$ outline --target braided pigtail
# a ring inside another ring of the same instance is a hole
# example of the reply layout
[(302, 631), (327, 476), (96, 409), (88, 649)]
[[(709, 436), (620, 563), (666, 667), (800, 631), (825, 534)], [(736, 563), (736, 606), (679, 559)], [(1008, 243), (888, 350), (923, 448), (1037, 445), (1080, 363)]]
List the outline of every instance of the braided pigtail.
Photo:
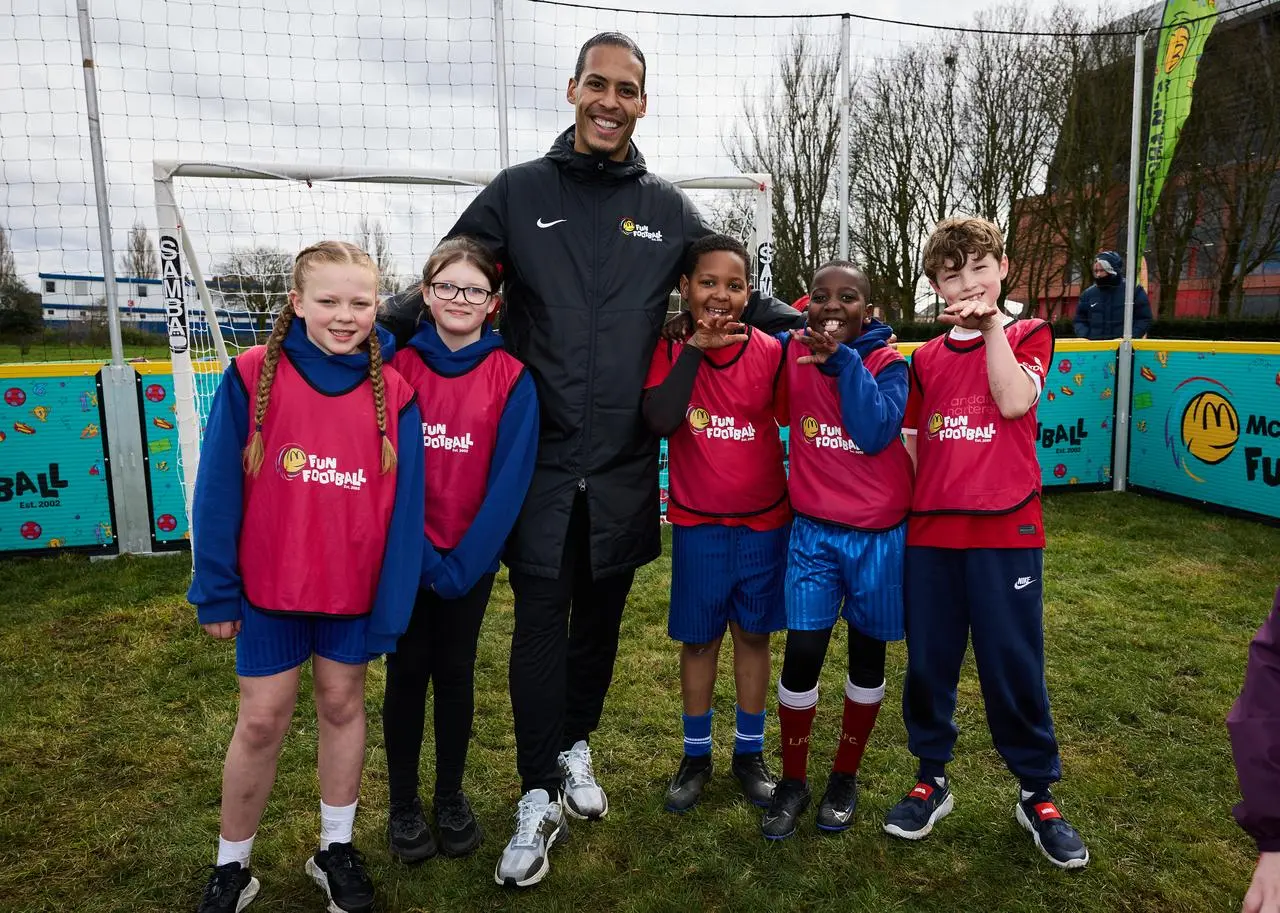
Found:
[(287, 302), (281, 309), (276, 319), (270, 336), (266, 344), (266, 351), (255, 395), (254, 424), (248, 443), (243, 452), (243, 464), (246, 474), (257, 477), (264, 460), (264, 448), (262, 432), (263, 422), (269, 405), (270, 395), (283, 345), (294, 318), (294, 309)]
[(369, 352), (369, 374), (373, 389), (378, 429), (381, 437), (381, 472), (385, 474), (392, 471), (397, 466), (397, 454), (387, 434), (387, 416), (385, 383), (380, 343), (375, 328), (368, 338)]

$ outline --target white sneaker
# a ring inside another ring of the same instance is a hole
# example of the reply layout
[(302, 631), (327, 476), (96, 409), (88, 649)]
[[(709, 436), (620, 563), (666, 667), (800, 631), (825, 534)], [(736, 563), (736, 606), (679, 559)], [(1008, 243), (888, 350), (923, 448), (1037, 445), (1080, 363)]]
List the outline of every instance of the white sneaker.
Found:
[(549, 852), (552, 846), (567, 836), (567, 823), (564, 818), (562, 805), (559, 799), (552, 799), (545, 790), (535, 789), (523, 795), (518, 804), (516, 812), (516, 831), (504, 849), (495, 869), (494, 877), (497, 884), (506, 887), (527, 887), (539, 883), (549, 870)]
[(564, 805), (569, 814), (580, 819), (594, 820), (605, 817), (608, 811), (608, 802), (606, 794), (596, 781), (593, 770), (590, 747), (585, 740), (578, 740), (571, 749), (560, 753), (557, 760), (564, 780)]

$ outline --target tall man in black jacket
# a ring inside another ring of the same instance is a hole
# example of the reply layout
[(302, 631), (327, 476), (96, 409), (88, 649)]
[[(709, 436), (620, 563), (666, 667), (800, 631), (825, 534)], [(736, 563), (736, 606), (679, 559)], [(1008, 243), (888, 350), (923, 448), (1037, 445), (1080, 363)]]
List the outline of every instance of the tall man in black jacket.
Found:
[[(614, 668), (622, 610), (637, 568), (659, 556), (658, 440), (646, 428), (640, 412), (643, 384), (686, 249), (708, 231), (684, 192), (647, 171), (643, 157), (629, 140), (646, 107), (644, 55), (631, 39), (618, 33), (601, 33), (584, 44), (566, 94), (576, 118), (543, 158), (506, 168), (471, 203), (448, 235), (474, 235), (498, 254), (504, 269), (503, 333), (506, 349), (526, 364), (535, 380), (541, 408), (541, 433), (534, 478), (505, 554), (515, 601), (510, 683), (522, 792), (515, 831), (494, 871), (497, 883), (521, 888), (539, 882), (548, 870), (548, 850), (565, 832), (564, 814), (590, 819), (605, 816), (609, 802), (594, 777), (588, 740), (599, 720)], [(755, 296), (743, 318), (770, 332), (804, 325), (804, 317), (780, 301)]]

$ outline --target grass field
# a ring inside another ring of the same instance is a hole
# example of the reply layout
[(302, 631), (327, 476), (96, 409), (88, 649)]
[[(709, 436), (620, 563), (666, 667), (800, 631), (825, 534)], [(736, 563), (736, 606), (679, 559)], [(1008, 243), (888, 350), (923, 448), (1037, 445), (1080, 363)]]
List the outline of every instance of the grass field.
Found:
[[(680, 753), (676, 652), (664, 635), (668, 564), (663, 558), (637, 575), (604, 724), (593, 743), (598, 773), (612, 800), (607, 820), (574, 826), (543, 885), (517, 896), (495, 887), (491, 875), (519, 794), (505, 668), (512, 622), (510, 590), (500, 581), (485, 625), (478, 671), (478, 717), (466, 785), (488, 836), (476, 856), (407, 868), (391, 862), (382, 843), (387, 787), (379, 717), (383, 666), (371, 666), (369, 754), (356, 841), (369, 857), (382, 911), (527, 910), (1150, 911), (1154, 913), (1238, 910), (1255, 854), (1229, 815), (1237, 794), (1223, 719), (1240, 686), (1248, 641), (1270, 607), (1280, 552), (1280, 530), (1135, 496), (1102, 493), (1055, 496), (1047, 504), (1050, 547), (1046, 555), (1048, 675), (1066, 774), (1057, 797), (1090, 844), (1094, 860), (1084, 872), (1062, 874), (1041, 858), (1013, 819), (1014, 786), (990, 744), (971, 663), (962, 682), (959, 757), (952, 767), (957, 810), (921, 845), (892, 840), (880, 832), (881, 817), (915, 775), (899, 713), (903, 659), (902, 645), (891, 647), (885, 710), (863, 765), (862, 799), (855, 828), (840, 837), (819, 837), (809, 816), (797, 837), (773, 846), (757, 835), (758, 811), (744, 806), (727, 774), (733, 703), (726, 662), (717, 701), (717, 776), (701, 806), (683, 818), (662, 812), (660, 796)], [(90, 564), (78, 558), (0, 563), (0, 583), (7, 594), (0, 640), (0, 910), (112, 912), (194, 910), (217, 835), (220, 768), (236, 710), (232, 649), (202, 636), (183, 597), (190, 561), (183, 555)], [(284, 751), (278, 781), (255, 847), (254, 867), (264, 886), (253, 911), (320, 911), (321, 897), (301, 871), (318, 831), (314, 714), (304, 696)], [(820, 792), (837, 735), (843, 646), (840, 638), (826, 668), (810, 773)]]
[[(109, 343), (95, 344), (51, 338), (34, 343), (24, 355), (19, 345), (6, 343), (0, 344), (0, 365), (71, 361), (110, 361), (111, 351)], [(146, 358), (150, 360), (169, 360), (168, 338), (156, 335), (154, 344), (124, 344), (124, 358)]]

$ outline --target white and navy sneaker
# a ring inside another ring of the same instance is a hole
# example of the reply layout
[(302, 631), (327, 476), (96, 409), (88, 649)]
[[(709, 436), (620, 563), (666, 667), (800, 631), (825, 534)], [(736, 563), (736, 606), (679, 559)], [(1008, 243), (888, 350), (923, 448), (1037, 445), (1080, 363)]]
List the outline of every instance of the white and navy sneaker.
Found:
[(554, 845), (567, 837), (567, 823), (560, 798), (552, 798), (544, 789), (534, 789), (522, 796), (516, 811), (516, 831), (504, 849), (495, 869), (494, 877), (497, 884), (509, 888), (529, 887), (541, 881), (549, 870), (549, 852)]
[(259, 881), (251, 875), (250, 869), (237, 862), (231, 862), (218, 866), (214, 866), (196, 913), (238, 913), (246, 908), (256, 896), (259, 890)]
[(1085, 867), (1089, 860), (1089, 853), (1079, 834), (1060, 813), (1049, 790), (1045, 789), (1019, 801), (1015, 808), (1015, 817), (1022, 826), (1032, 834), (1036, 846), (1051, 863), (1063, 869), (1077, 869)]
[(594, 820), (606, 817), (609, 808), (607, 796), (594, 777), (590, 747), (585, 740), (579, 740), (567, 751), (561, 752), (557, 759), (564, 782), (564, 807), (569, 814), (579, 819)]
[(929, 835), (935, 823), (953, 810), (954, 798), (946, 781), (940, 784), (921, 780), (887, 814), (883, 828), (886, 833), (909, 840), (920, 840)]
[(316, 852), (306, 863), (305, 871), (325, 894), (328, 900), (327, 913), (370, 913), (374, 906), (374, 887), (366, 869), (363, 856), (350, 842), (336, 842), (330, 844), (329, 849)]

